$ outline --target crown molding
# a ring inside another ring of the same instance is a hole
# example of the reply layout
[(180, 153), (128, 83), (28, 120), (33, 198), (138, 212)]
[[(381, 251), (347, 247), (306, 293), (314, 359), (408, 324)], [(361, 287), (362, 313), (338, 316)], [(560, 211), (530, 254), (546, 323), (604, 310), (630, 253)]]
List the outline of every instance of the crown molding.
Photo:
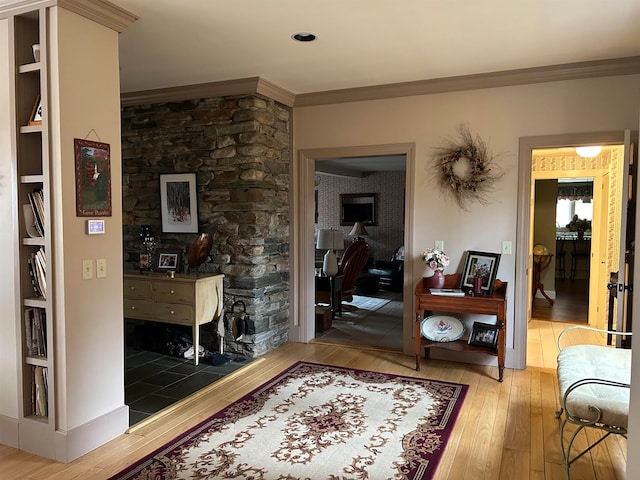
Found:
[(256, 94), (259, 81), (259, 77), (251, 77), (242, 79), (207, 83), (131, 92), (121, 94), (121, 106), (128, 106), (190, 100), (200, 98), (209, 98), (233, 95), (252, 94)]
[(125, 93), (121, 94), (121, 105), (127, 106), (243, 94), (261, 94), (290, 107), (301, 107), (383, 99), (481, 89), (609, 76), (640, 74), (640, 56), (597, 61), (583, 62), (479, 74), (356, 88), (336, 90), (297, 95), (259, 77), (240, 79)]
[(640, 73), (640, 56), (565, 64), (488, 73), (451, 77), (383, 85), (326, 91), (296, 95), (293, 107), (299, 107), (363, 101), (402, 97), (511, 86), (529, 84), (599, 77), (636, 74)]
[(139, 18), (133, 14), (113, 3), (106, 0), (58, 0), (57, 5), (91, 20), (97, 23), (112, 29), (120, 33)]
[(57, 6), (73, 12), (120, 33), (125, 30), (128, 26), (138, 19), (137, 16), (106, 0), (6, 0), (0, 8), (0, 18), (6, 18), (10, 16), (24, 13), (42, 8)]
[(198, 84), (141, 91), (131, 92), (121, 94), (121, 106), (128, 106), (190, 100), (200, 98), (207, 98), (227, 96), (231, 95), (260, 94), (291, 107), (295, 97), (293, 93), (279, 87), (272, 83), (258, 77), (251, 77), (242, 79)]

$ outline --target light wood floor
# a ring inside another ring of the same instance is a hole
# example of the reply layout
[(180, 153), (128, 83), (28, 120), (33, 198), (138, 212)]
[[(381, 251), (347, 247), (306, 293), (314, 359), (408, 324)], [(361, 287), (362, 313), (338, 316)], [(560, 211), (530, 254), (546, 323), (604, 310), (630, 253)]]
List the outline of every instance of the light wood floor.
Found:
[[(470, 385), (468, 394), (436, 475), (437, 480), (483, 479), (526, 480), (563, 479), (557, 422), (554, 413), (558, 407), (556, 378), (553, 369), (533, 367), (522, 370), (505, 369), (504, 383), (496, 382), (497, 368), (423, 359), (420, 373), (413, 370), (414, 358), (397, 353), (334, 345), (288, 343), (219, 381), (156, 420), (142, 425), (67, 465), (44, 459), (0, 445), (0, 478), (38, 480), (105, 479), (240, 397), (298, 360), (303, 360), (462, 383)], [(616, 437), (608, 439), (572, 466), (572, 480), (623, 479), (626, 460), (626, 440)]]

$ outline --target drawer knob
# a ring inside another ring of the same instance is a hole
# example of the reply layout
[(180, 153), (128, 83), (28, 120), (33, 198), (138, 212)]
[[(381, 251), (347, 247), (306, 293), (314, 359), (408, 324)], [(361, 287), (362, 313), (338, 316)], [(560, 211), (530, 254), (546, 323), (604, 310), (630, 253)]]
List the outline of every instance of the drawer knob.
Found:
[(135, 287), (133, 286), (128, 287), (131, 289), (129, 290), (133, 290), (131, 291), (135, 290)]
[(170, 290), (170, 293), (173, 294), (176, 292), (174, 290)]
[(175, 314), (175, 313), (172, 309), (170, 312), (172, 315)]
[(132, 305), (131, 310), (135, 310), (136, 308), (137, 307), (133, 306)]

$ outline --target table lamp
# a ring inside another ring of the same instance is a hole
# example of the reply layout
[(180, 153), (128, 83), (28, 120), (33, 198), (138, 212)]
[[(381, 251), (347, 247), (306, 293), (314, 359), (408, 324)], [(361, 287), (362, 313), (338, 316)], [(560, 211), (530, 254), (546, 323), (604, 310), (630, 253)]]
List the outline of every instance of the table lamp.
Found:
[(362, 237), (369, 235), (363, 223), (364, 222), (355, 222), (353, 227), (349, 234), (349, 236), (353, 236), (353, 240), (354, 242), (359, 241), (365, 239)]
[(328, 249), (324, 256), (323, 263), (323, 271), (325, 275), (331, 277), (335, 276), (338, 272), (337, 258), (334, 251), (336, 249), (340, 249), (344, 247), (343, 238), (343, 232), (339, 230), (327, 229), (323, 229), (319, 231), (317, 243), (316, 247), (319, 249)]

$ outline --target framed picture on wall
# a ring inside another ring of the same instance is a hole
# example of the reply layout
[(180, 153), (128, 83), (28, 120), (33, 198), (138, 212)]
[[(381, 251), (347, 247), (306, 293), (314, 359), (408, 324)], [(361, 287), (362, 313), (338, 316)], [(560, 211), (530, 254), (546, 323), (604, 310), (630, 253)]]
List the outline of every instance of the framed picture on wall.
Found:
[(112, 216), (110, 162), (110, 144), (75, 138), (74, 143), (75, 167), (76, 199), (76, 216), (81, 217)]
[(160, 175), (160, 193), (161, 207), (162, 233), (198, 233), (198, 218), (196, 173), (182, 173), (180, 174), (164, 174)]

